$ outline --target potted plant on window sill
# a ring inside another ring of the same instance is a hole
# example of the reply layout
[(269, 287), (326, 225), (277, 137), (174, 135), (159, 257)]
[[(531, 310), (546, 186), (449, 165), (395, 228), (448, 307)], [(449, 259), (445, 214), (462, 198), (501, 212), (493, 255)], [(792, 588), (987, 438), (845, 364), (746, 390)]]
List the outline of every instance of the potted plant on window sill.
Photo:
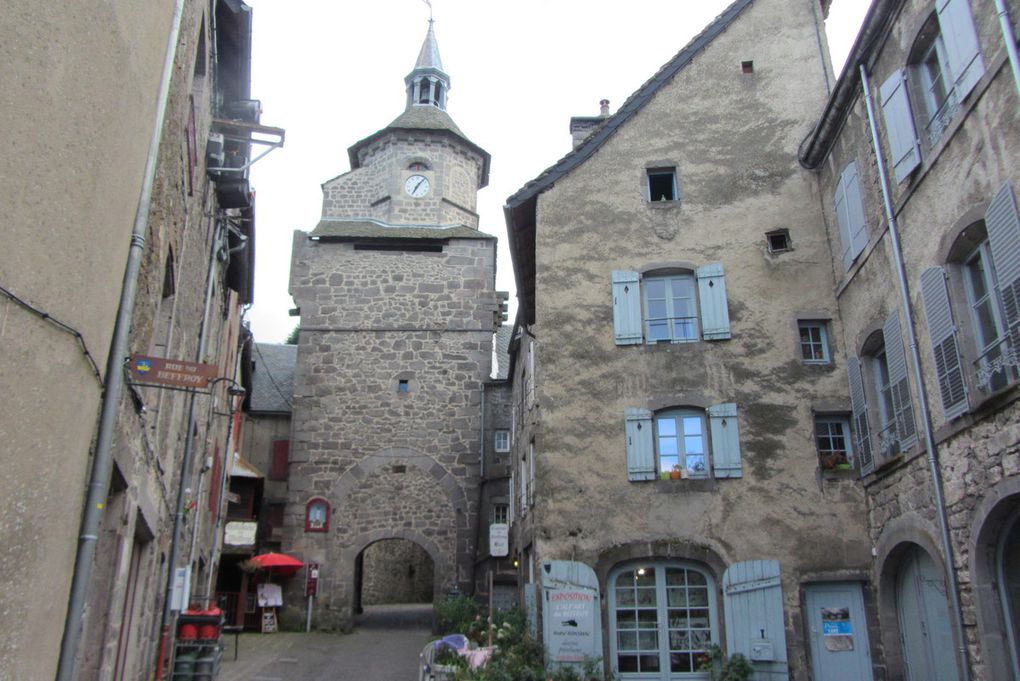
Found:
[(822, 466), (827, 470), (851, 470), (851, 466), (845, 452), (841, 451), (834, 451), (821, 457)]
[(677, 480), (683, 478), (683, 470), (680, 465), (674, 465), (669, 475), (671, 480)]

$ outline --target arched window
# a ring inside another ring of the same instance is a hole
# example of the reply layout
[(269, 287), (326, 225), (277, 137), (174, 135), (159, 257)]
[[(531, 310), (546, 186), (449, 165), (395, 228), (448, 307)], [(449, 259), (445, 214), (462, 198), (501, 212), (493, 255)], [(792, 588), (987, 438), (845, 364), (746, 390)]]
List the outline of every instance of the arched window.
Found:
[(650, 561), (625, 565), (612, 571), (607, 581), (609, 604), (610, 647), (613, 671), (623, 678), (662, 679), (708, 679), (707, 673), (697, 671), (699, 660), (713, 644), (719, 642), (714, 581), (708, 572), (696, 564), (678, 561)]
[(305, 532), (327, 532), (329, 529), (330, 515), (330, 506), (329, 502), (321, 498), (313, 498), (307, 502), (306, 506), (305, 527)]
[(420, 161), (414, 161), (408, 165), (408, 170), (415, 171), (427, 171), (431, 169), (427, 163)]

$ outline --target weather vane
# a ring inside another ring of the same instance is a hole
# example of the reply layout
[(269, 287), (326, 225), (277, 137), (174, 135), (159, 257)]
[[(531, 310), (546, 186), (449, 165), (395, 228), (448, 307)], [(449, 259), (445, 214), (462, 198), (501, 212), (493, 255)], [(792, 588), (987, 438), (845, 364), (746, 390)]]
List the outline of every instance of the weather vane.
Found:
[(423, 0), (424, 3), (429, 7), (430, 13), (429, 22), (432, 23), (433, 21), (433, 10), (431, 0)]

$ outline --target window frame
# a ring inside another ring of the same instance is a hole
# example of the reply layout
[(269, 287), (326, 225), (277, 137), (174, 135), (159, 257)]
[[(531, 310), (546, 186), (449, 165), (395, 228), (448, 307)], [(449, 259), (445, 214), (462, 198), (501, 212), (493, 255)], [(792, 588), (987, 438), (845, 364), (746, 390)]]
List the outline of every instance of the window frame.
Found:
[[(969, 325), (967, 331), (974, 350), (968, 372), (974, 379), (975, 385), (983, 395), (991, 395), (1010, 386), (1018, 380), (1017, 370), (1007, 363), (994, 370), (988, 369), (990, 363), (993, 367), (1003, 357), (1003, 349), (1008, 352), (1008, 339), (998, 282), (988, 240), (987, 235), (965, 255), (959, 264)], [(984, 326), (977, 308), (985, 306), (996, 336), (993, 340), (984, 339)], [(979, 296), (974, 286), (975, 263), (979, 263), (981, 269), (978, 274), (985, 291)], [(998, 350), (998, 356), (989, 362), (987, 356)], [(996, 375), (1001, 378), (996, 382)]]
[(494, 452), (498, 454), (501, 453), (507, 453), (511, 451), (511, 431), (507, 429), (496, 429), (494, 432)]
[(510, 505), (507, 503), (492, 503), (490, 511), (490, 524), (509, 524), (510, 520)]
[[(675, 344), (700, 342), (701, 338), (701, 314), (698, 298), (697, 278), (693, 272), (682, 270), (652, 274), (642, 277), (640, 284), (642, 300), (642, 321), (645, 345), (654, 345), (660, 343)], [(687, 282), (690, 294), (687, 298), (694, 315), (679, 316), (674, 313), (677, 297), (673, 295), (673, 282)], [(687, 323), (693, 326), (691, 335), (683, 337), (675, 337), (675, 323), (680, 320), (694, 320)], [(667, 332), (665, 337), (652, 338), (652, 322), (660, 324), (664, 324)], [(650, 310), (653, 301), (657, 303), (661, 301), (665, 308), (665, 316), (652, 317)], [(663, 283), (663, 298), (650, 298), (650, 284)]]
[[(645, 197), (651, 203), (678, 203), (680, 199), (678, 177), (676, 166), (658, 166), (645, 168)], [(657, 188), (660, 182), (665, 182), (667, 177), (670, 184), (670, 196), (666, 197), (662, 194), (659, 195), (663, 198), (654, 198), (653, 189), (653, 183)], [(657, 177), (657, 182), (652, 179)]]
[[(826, 457), (833, 456), (837, 457), (841, 451), (846, 462), (852, 470), (857, 464), (853, 447), (854, 434), (851, 429), (851, 415), (843, 414), (816, 413), (814, 419), (814, 430), (815, 446), (820, 466), (824, 469), (837, 469), (842, 462), (836, 460), (826, 461)], [(832, 447), (826, 449), (822, 445), (822, 439), (827, 437), (832, 444), (836, 436), (843, 440), (843, 450)], [(842, 432), (837, 436), (831, 432), (821, 433), (820, 425), (829, 428), (834, 425), (839, 427)]]
[[(827, 365), (832, 364), (831, 348), (828, 329), (829, 321), (822, 319), (797, 319), (797, 344), (800, 361), (805, 364), (814, 365)], [(816, 344), (821, 350), (822, 357), (818, 358), (813, 357), (809, 358), (804, 356), (805, 347), (804, 330), (818, 329), (819, 340), (808, 339), (807, 343), (813, 348)]]
[[(681, 478), (692, 479), (712, 479), (711, 443), (706, 410), (689, 407), (673, 407), (653, 412), (653, 436), (656, 470), (658, 477), (678, 471)], [(676, 439), (676, 453), (663, 454), (663, 440), (669, 438)], [(702, 452), (687, 452), (688, 439), (700, 438)], [(663, 434), (660, 429), (660, 423), (673, 419), (674, 430), (673, 434)], [(688, 455), (701, 458), (700, 469), (690, 470), (687, 459)], [(697, 418), (700, 432), (687, 433), (688, 419)], [(674, 463), (664, 463), (664, 457), (668, 457), (671, 462), (675, 459)]]

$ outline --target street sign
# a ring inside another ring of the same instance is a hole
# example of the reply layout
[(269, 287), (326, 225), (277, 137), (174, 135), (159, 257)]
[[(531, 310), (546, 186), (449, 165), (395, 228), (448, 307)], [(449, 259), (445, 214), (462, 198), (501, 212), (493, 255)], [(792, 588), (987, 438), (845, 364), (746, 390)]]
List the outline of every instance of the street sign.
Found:
[(307, 563), (306, 586), (306, 596), (313, 596), (317, 595), (317, 583), (319, 575), (319, 563)]
[(133, 379), (140, 382), (173, 387), (196, 388), (207, 388), (212, 378), (217, 376), (218, 368), (214, 365), (174, 360), (142, 355), (132, 355), (130, 362), (130, 372)]

